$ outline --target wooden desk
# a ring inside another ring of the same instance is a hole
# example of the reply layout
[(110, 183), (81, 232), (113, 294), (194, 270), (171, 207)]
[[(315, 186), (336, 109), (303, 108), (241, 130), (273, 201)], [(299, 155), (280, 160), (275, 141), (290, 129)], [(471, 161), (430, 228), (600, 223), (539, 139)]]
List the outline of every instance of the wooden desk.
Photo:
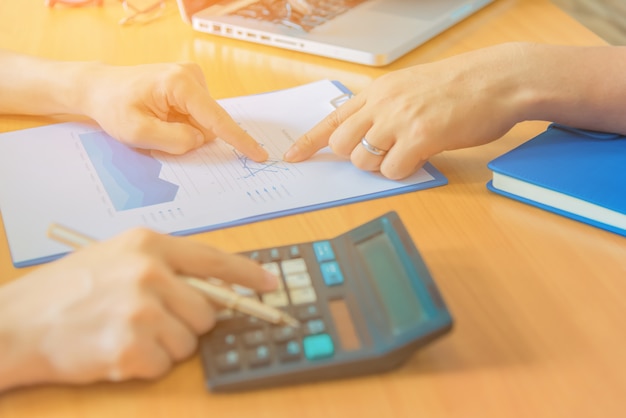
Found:
[[(545, 123), (525, 123), (515, 128), (501, 140), (480, 148), (444, 153), (431, 160), (449, 179), (449, 186), (198, 235), (196, 239), (233, 251), (331, 237), (394, 208), (405, 221), (440, 287), (457, 321), (453, 333), (423, 350), (398, 370), (380, 375), (230, 395), (214, 395), (206, 392), (198, 356), (180, 365), (159, 381), (68, 387), (53, 386), (16, 390), (0, 396), (0, 417), (26, 417), (295, 417), (508, 417), (623, 417), (626, 397), (626, 361), (623, 354), (626, 343), (626, 239), (492, 194), (484, 187), (491, 174), (485, 163), (545, 128)], [(157, 61), (194, 60), (203, 67), (215, 98), (254, 93), (291, 86), (325, 77), (339, 79), (357, 92), (374, 77), (396, 69), (504, 41), (520, 40), (572, 44), (601, 44), (601, 40), (545, 0), (499, 0), (495, 4), (386, 68), (372, 68), (196, 34), (182, 23), (171, 0), (168, 15), (148, 26), (120, 28), (116, 22), (123, 12), (116, 0), (106, 0), (104, 8), (46, 10), (42, 0), (0, 1), (0, 47), (58, 59), (99, 60), (122, 65)], [(43, 118), (0, 117), (0, 132), (52, 122)], [(3, 280), (14, 279), (27, 271), (12, 268), (5, 239), (0, 240), (0, 266)]]

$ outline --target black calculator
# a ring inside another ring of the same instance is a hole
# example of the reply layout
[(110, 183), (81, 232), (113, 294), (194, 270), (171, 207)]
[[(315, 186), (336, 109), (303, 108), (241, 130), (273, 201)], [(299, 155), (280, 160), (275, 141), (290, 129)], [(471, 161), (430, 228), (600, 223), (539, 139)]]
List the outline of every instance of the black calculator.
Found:
[(265, 303), (286, 311), (301, 322), (299, 327), (272, 324), (256, 318), (227, 310), (219, 312), (217, 326), (200, 340), (200, 349), (208, 387), (212, 392), (234, 391), (342, 377), (385, 371), (398, 366), (412, 355), (417, 348), (449, 331), (454, 321), (417, 249), (397, 214), (390, 212), (332, 239), (289, 245), (243, 253), (281, 278), (282, 282), (276, 291), (259, 295), (251, 292), (245, 296), (259, 298)]

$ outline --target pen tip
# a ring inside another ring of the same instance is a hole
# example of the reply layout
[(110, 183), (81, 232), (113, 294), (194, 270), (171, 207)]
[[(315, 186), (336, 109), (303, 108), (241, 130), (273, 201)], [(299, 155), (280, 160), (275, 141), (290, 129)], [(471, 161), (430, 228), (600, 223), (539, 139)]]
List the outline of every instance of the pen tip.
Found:
[(283, 314), (282, 317), (282, 321), (287, 325), (296, 328), (300, 327), (300, 322), (296, 319), (287, 314)]

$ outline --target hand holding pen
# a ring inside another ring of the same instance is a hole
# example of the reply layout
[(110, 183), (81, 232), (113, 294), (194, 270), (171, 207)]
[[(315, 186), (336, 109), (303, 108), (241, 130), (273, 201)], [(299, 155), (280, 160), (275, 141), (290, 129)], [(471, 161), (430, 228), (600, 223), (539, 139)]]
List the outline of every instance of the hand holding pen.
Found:
[[(180, 276), (180, 278), (201, 292), (212, 301), (217, 303), (226, 308), (235, 310), (275, 324), (284, 324), (295, 327), (299, 326), (299, 322), (284, 312), (280, 310), (264, 304), (256, 299), (252, 299), (241, 295), (227, 287), (215, 284), (215, 281), (211, 282), (194, 277)], [(95, 242), (94, 240), (78, 232), (58, 224), (52, 224), (48, 231), (48, 235), (59, 242), (64, 243), (76, 249), (84, 247)]]
[(0, 295), (7, 326), (4, 330), (11, 339), (12, 370), (3, 370), (3, 376), (15, 378), (5, 383), (13, 387), (44, 382), (85, 383), (101, 380), (124, 380), (132, 378), (154, 378), (167, 372), (173, 364), (191, 355), (197, 348), (198, 336), (213, 328), (216, 320), (215, 307), (204, 294), (180, 279), (179, 274), (195, 277), (214, 277), (262, 292), (274, 290), (277, 285), (276, 278), (256, 263), (244, 257), (225, 253), (192, 240), (160, 234), (143, 229), (133, 229), (109, 240), (98, 242), (30, 272), (21, 278), (4, 286)]

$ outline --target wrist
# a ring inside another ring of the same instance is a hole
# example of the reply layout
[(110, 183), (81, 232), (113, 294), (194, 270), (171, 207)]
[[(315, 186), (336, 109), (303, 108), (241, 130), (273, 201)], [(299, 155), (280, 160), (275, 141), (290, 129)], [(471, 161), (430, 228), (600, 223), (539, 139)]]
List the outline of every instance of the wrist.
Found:
[(93, 95), (94, 86), (98, 79), (97, 73), (104, 65), (96, 62), (62, 62), (60, 63), (51, 63), (58, 68), (58, 73), (62, 75), (57, 82), (57, 96), (61, 100), (58, 104), (59, 108), (63, 109), (63, 113), (79, 115), (90, 116), (94, 93)]
[(542, 58), (538, 52), (539, 45), (526, 42), (513, 42), (495, 46), (494, 55), (495, 59), (493, 75), (495, 89), (489, 93), (493, 99), (502, 101), (499, 105), (506, 113), (502, 116), (510, 122), (509, 127), (524, 121), (536, 119), (538, 108), (543, 106), (552, 99), (543, 85), (539, 69)]

